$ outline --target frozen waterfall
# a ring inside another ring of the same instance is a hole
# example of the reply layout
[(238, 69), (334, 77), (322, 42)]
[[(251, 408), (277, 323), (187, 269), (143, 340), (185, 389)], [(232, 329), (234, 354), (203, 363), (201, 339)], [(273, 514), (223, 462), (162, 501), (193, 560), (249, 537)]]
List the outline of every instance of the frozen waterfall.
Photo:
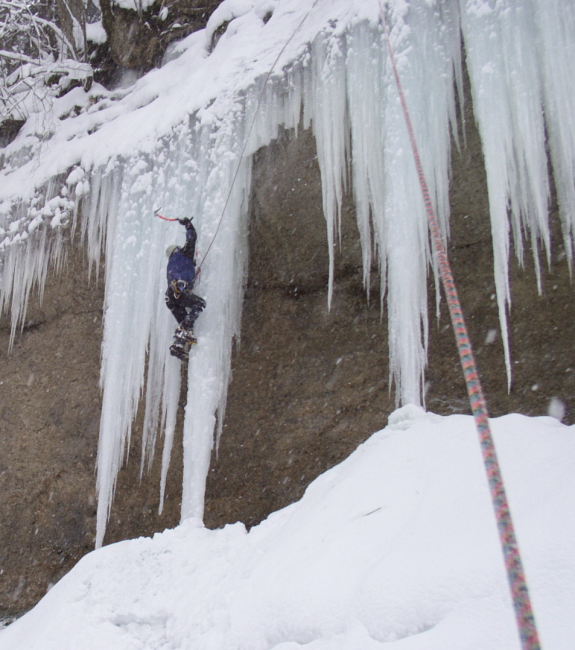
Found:
[[(184, 476), (182, 517), (202, 517), (205, 482), (217, 423), (223, 423), (233, 339), (239, 335), (243, 294), (248, 265), (247, 224), (252, 154), (277, 136), (278, 128), (311, 127), (316, 138), (330, 257), (329, 301), (332, 295), (333, 253), (338, 241), (340, 207), (349, 175), (356, 204), (366, 286), (375, 260), (382, 276), (382, 300), (387, 300), (391, 374), (399, 403), (421, 403), (427, 346), (427, 274), (433, 263), (424, 208), (403, 116), (387, 56), (378, 0), (250, 0), (242, 3), (226, 0), (213, 15), (206, 30), (193, 34), (179, 47), (179, 56), (126, 90), (109, 92), (99, 87), (87, 93), (78, 88), (54, 103), (49, 137), (40, 134), (33, 115), (17, 140), (0, 155), (1, 307), (11, 310), (13, 337), (24, 320), (29, 292), (35, 283), (42, 289), (49, 263), (60, 263), (69, 233), (79, 232), (95, 266), (105, 252), (106, 295), (101, 377), (103, 400), (98, 457), (98, 545), (102, 544), (118, 471), (128, 448), (132, 423), (141, 398), (145, 395), (143, 470), (153, 455), (158, 430), (164, 434), (162, 496), (170, 458), (180, 386), (180, 364), (167, 353), (174, 323), (164, 304), (166, 247), (184, 236), (181, 228), (152, 218), (156, 207), (172, 217), (195, 215), (200, 260), (208, 250), (196, 290), (209, 304), (197, 323), (198, 344), (190, 357), (184, 431)], [(456, 105), (462, 95), (461, 32), (486, 162), (495, 260), (495, 276), (502, 332), (507, 333), (506, 317), (511, 297), (508, 280), (510, 233), (520, 259), (526, 237), (538, 261), (538, 245), (549, 255), (547, 148), (549, 148), (570, 264), (575, 217), (575, 78), (571, 58), (575, 45), (575, 5), (569, 0), (395, 0), (385, 3), (394, 49), (430, 189), (445, 238), (449, 233), (449, 168), (451, 133), (456, 133)], [(215, 28), (228, 21), (226, 32), (213, 47)], [(509, 380), (510, 352), (504, 335)]]

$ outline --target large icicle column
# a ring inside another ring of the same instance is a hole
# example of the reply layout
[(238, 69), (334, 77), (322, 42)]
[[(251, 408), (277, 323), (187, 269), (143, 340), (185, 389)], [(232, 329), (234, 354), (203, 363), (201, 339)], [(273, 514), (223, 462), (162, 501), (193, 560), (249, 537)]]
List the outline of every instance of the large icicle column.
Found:
[(518, 259), (523, 260), (523, 236), (528, 239), (533, 251), (539, 291), (541, 287), (538, 247), (541, 241), (548, 263), (550, 255), (548, 212), (550, 197), (546, 150), (546, 131), (549, 135), (549, 144), (560, 204), (567, 255), (570, 265), (572, 259), (573, 209), (573, 172), (575, 160), (572, 108), (575, 89), (575, 74), (567, 62), (573, 51), (573, 29), (575, 25), (575, 7), (570, 2), (546, 2), (510, 0), (506, 2), (475, 2), (462, 0), (462, 26), (475, 113), (482, 139), (488, 180), (497, 294), (509, 385), (512, 378), (507, 326), (507, 309), (511, 301), (508, 266), (511, 229)]
[[(382, 305), (387, 306), (391, 374), (400, 403), (421, 403), (427, 351), (427, 274), (431, 263), (425, 214), (399, 101), (390, 71), (381, 24), (380, 1), (302, 0), (225, 2), (215, 11), (206, 30), (191, 35), (162, 69), (150, 73), (129, 90), (76, 92), (73, 105), (55, 104), (53, 137), (31, 141), (29, 130), (10, 146), (1, 192), (4, 261), (2, 305), (12, 298), (14, 324), (21, 322), (30, 285), (44, 279), (49, 255), (56, 259), (59, 251), (51, 232), (75, 222), (87, 241), (92, 261), (98, 260), (102, 245), (106, 252), (106, 299), (101, 381), (104, 396), (98, 463), (98, 544), (102, 544), (118, 471), (127, 452), (133, 418), (146, 385), (144, 467), (153, 453), (157, 429), (164, 429), (163, 486), (169, 462), (179, 387), (179, 366), (166, 354), (173, 325), (162, 303), (166, 247), (184, 236), (180, 228), (152, 218), (158, 207), (171, 216), (195, 215), (200, 259), (207, 253), (197, 289), (209, 305), (197, 323), (199, 342), (190, 359), (184, 433), (185, 455), (183, 517), (202, 515), (204, 486), (216, 421), (223, 422), (233, 336), (238, 334), (247, 257), (246, 220), (252, 153), (276, 137), (278, 127), (311, 126), (317, 142), (330, 261), (329, 302), (333, 294), (333, 252), (338, 243), (342, 196), (349, 180), (356, 203), (366, 286), (374, 259), (382, 275)], [(559, 184), (568, 254), (571, 260), (574, 129), (571, 108), (575, 84), (568, 63), (575, 9), (568, 0), (414, 0), (386, 2), (391, 37), (424, 165), (444, 237), (448, 236), (450, 128), (455, 132), (455, 85), (461, 89), (460, 34), (463, 30), (477, 119), (481, 131), (488, 174), (497, 292), (503, 334), (509, 295), (507, 268), (509, 246), (508, 203), (517, 251), (525, 233), (535, 249), (540, 239), (548, 250), (546, 157), (543, 136), (547, 128), (552, 161)], [(228, 27), (218, 41), (218, 27)]]
[[(297, 127), (303, 108), (303, 125), (312, 127), (317, 143), (322, 180), (330, 262), (330, 301), (333, 282), (333, 255), (349, 158), (353, 160), (354, 193), (359, 204), (367, 207), (360, 213), (364, 252), (365, 278), (369, 278), (371, 263), (370, 213), (377, 237), (375, 242), (381, 270), (386, 275), (390, 339), (390, 373), (397, 384), (398, 402), (421, 403), (427, 332), (426, 272), (429, 259), (425, 216), (398, 100), (394, 93), (382, 40), (379, 14), (375, 13), (372, 20), (343, 28), (337, 23), (313, 38), (304, 56), (297, 56), (289, 68), (266, 81), (261, 75), (238, 103), (217, 101), (191, 125), (187, 142), (190, 159), (187, 187), (171, 173), (170, 195), (163, 196), (160, 185), (152, 187), (148, 195), (173, 211), (170, 196), (188, 193), (180, 204), (191, 205), (200, 225), (199, 251), (203, 265), (199, 291), (210, 305), (198, 323), (199, 343), (190, 358), (187, 405), (184, 426), (184, 475), (182, 517), (202, 517), (205, 485), (216, 421), (223, 422), (233, 336), (238, 334), (247, 255), (244, 224), (249, 190), (250, 155), (277, 135), (278, 125)], [(422, 118), (417, 122), (433, 183), (434, 196), (446, 231), (450, 119), (454, 118), (453, 70), (459, 71), (459, 45), (455, 8), (447, 2), (431, 9), (424, 3), (392, 13), (392, 38), (401, 61), (405, 80), (415, 106), (428, 106), (430, 92), (436, 96), (434, 111), (416, 111)], [(133, 386), (132, 397), (117, 390), (118, 369), (110, 370), (103, 366), (104, 401), (99, 462), (99, 493), (98, 545), (102, 541), (116, 478), (141, 386), (128, 377), (143, 377), (143, 366), (135, 372), (124, 366), (124, 384)], [(139, 179), (129, 179), (120, 196), (121, 214), (152, 213), (153, 205), (141, 203), (141, 179), (153, 170), (142, 161), (132, 163)], [(104, 355), (107, 359), (107, 341), (118, 341), (125, 318), (108, 320), (114, 308), (111, 300), (107, 309)], [(406, 53), (420, 50), (430, 66), (425, 73)], [(134, 356), (134, 363), (145, 364), (145, 331)], [(113, 287), (121, 284), (122, 265), (113, 264), (111, 272), (121, 274), (108, 280)], [(112, 425), (118, 414), (125, 414), (122, 429)], [(173, 160), (174, 153), (167, 151), (153, 158)], [(119, 237), (124, 255), (127, 231)], [(124, 310), (125, 299), (120, 291), (116, 299)], [(374, 143), (371, 125), (382, 135)], [(423, 38), (430, 27), (437, 39)], [(112, 346), (111, 359), (120, 356)], [(148, 374), (148, 383), (158, 380)], [(106, 386), (111, 386), (108, 400)]]

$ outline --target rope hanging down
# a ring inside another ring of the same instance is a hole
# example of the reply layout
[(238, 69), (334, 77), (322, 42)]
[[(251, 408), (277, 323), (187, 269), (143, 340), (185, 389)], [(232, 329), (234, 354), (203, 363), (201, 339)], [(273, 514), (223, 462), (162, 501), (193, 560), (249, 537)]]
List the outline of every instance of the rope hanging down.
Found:
[(278, 54), (266, 76), (263, 85), (256, 107), (253, 118), (247, 133), (245, 139), (238, 162), (222, 212), (217, 225), (216, 230), (204, 255), (198, 267), (199, 273), (203, 264), (217, 236), (237, 178), (241, 164), (244, 158), (247, 145), (259, 111), (267, 84), (275, 67), (283, 53), (319, 1), (315, 0), (310, 8), (299, 23)]
[(399, 77), (389, 36), (389, 32), (384, 10), (380, 0), (380, 5), (389, 56), (407, 128), (425, 206), (431, 237), (437, 260), (455, 335), (470, 402), (478, 433), (501, 543), (522, 646), (523, 650), (540, 650), (540, 645), (522, 563), (501, 473), (488, 420), (488, 412), (455, 284), (444, 243), (442, 238), (424, 174), (407, 105)]

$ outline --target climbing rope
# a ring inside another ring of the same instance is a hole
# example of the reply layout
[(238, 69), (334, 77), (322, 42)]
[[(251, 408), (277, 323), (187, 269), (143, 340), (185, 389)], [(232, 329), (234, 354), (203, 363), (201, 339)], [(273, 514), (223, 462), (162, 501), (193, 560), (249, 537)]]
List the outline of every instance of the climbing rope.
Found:
[[(229, 203), (233, 189), (237, 179), (241, 165), (244, 159), (247, 146), (250, 137), (258, 114), (269, 79), (279, 60), (285, 50), (319, 1), (315, 0), (311, 7), (303, 17), (278, 54), (266, 76), (260, 93), (252, 121), (246, 135), (245, 139), (230, 187), (215, 231), (205, 253), (197, 267), (196, 276), (201, 277), (202, 266), (211, 249), (220, 229), (226, 209)], [(159, 208), (153, 212), (155, 216), (166, 221), (177, 221), (178, 219), (167, 218), (159, 214)]]
[[(409, 136), (427, 216), (430, 233), (451, 318), (471, 406), (479, 438), (496, 519), (522, 646), (522, 650), (541, 650), (527, 585), (503, 481), (489, 424), (487, 407), (477, 370), (466, 326), (446, 250), (432, 204), (421, 162), (407, 105), (396, 65), (383, 6), (380, 0), (380, 6), (388, 51)], [(280, 51), (266, 76), (258, 101), (214, 235), (198, 267), (199, 272), (217, 236), (227, 208), (263, 98), (268, 81), (281, 56), (319, 0), (315, 1)], [(167, 221), (177, 221), (159, 215), (155, 215)]]
[(245, 155), (246, 148), (258, 114), (263, 98), (266, 87), (271, 75), (283, 53), (319, 1), (315, 0), (312, 5), (283, 46), (272, 65), (265, 78), (263, 85), (256, 107), (252, 121), (246, 135), (244, 143), (225, 203), (217, 225), (216, 230), (204, 255), (198, 267), (199, 272), (217, 236), (237, 178), (242, 163)]
[(431, 236), (448, 305), (472, 410), (479, 438), (505, 562), (520, 637), (523, 650), (540, 650), (540, 645), (527, 585), (507, 498), (492, 436), (489, 425), (487, 407), (472, 351), (471, 345), (446, 250), (433, 207), (423, 170), (407, 105), (397, 69), (384, 10), (380, 0), (380, 6), (389, 56), (408, 132), (424, 202)]

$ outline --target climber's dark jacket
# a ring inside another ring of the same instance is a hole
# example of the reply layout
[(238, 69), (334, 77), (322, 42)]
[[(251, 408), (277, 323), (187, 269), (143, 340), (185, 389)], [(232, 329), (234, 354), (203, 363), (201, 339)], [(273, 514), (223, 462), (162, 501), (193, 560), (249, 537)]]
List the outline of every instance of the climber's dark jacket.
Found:
[(192, 291), (196, 275), (195, 256), (195, 250), (197, 235), (195, 228), (189, 219), (184, 219), (179, 222), (186, 227), (186, 244), (182, 247), (176, 247), (171, 254), (168, 261), (167, 270), (168, 289), (165, 296), (166, 304), (180, 325), (187, 330), (192, 330), (195, 321), (205, 306), (205, 301), (196, 295)]

